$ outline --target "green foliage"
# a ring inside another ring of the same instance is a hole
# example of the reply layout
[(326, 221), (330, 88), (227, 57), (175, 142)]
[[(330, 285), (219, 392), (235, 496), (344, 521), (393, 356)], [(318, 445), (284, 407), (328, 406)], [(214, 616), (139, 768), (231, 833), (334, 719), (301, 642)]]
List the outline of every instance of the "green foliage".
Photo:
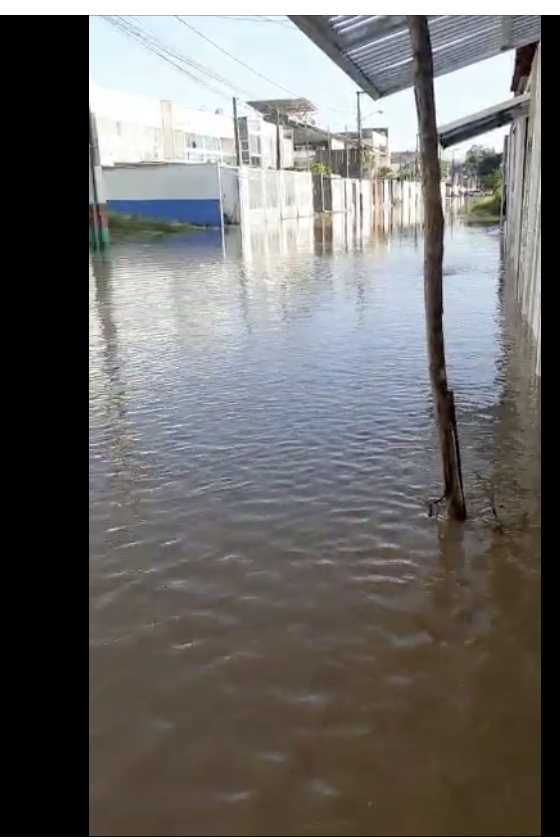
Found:
[(495, 170), (483, 179), (482, 178), (482, 183), (485, 189), (495, 194), (501, 193), (502, 179), (501, 170)]
[(406, 163), (400, 165), (399, 170), (398, 177), (403, 180), (411, 180), (415, 177), (416, 173), (416, 166), (412, 163)]
[(324, 175), (328, 175), (329, 173), (328, 167), (324, 163), (318, 162), (314, 162), (311, 167), (311, 171), (313, 174)]
[(497, 152), (493, 149), (478, 145), (474, 145), (469, 151), (466, 156), (464, 166), (464, 171), (467, 176), (479, 182), (485, 189), (492, 190), (496, 190), (499, 186), (501, 179), (501, 168), (503, 160), (503, 154)]
[(391, 167), (383, 166), (385, 167), (380, 167), (379, 172), (378, 170), (377, 176), (381, 179), (389, 179), (393, 177), (393, 171)]
[(501, 213), (501, 203), (502, 199), (500, 191), (491, 195), (483, 197), (474, 201), (469, 209), (469, 216), (479, 220), (486, 220), (499, 221)]
[(142, 216), (111, 212), (109, 214), (109, 227), (112, 233), (117, 236), (136, 235), (161, 235), (182, 232), (190, 230), (197, 229), (197, 226), (184, 223), (162, 220), (146, 218)]

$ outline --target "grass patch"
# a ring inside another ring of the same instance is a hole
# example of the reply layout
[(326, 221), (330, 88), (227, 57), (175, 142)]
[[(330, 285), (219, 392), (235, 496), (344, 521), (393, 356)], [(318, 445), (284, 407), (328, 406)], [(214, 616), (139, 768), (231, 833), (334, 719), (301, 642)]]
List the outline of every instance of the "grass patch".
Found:
[(478, 215), (472, 216), (466, 215), (462, 220), (464, 224), (471, 225), (481, 225), (495, 226), (500, 224), (501, 220), (500, 216), (482, 215)]
[(206, 229), (204, 227), (180, 222), (172, 222), (165, 220), (151, 219), (136, 215), (131, 215), (120, 213), (110, 212), (108, 218), (111, 235), (117, 238), (131, 236), (161, 236), (190, 231)]
[(468, 216), (474, 219), (481, 218), (495, 218), (500, 219), (502, 199), (500, 193), (496, 192), (491, 195), (482, 197), (473, 201), (468, 210)]
[(500, 193), (498, 192), (474, 200), (468, 208), (467, 213), (463, 220), (468, 224), (493, 225), (499, 224), (501, 220), (501, 205), (502, 199)]

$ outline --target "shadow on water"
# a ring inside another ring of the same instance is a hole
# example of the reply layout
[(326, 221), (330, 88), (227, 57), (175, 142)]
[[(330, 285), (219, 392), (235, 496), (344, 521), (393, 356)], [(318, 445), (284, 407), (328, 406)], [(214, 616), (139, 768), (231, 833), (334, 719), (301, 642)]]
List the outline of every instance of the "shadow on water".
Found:
[(538, 836), (540, 829), (540, 504), (540, 391), (533, 352), (500, 269), (499, 239), (491, 232), (453, 224), (447, 238), (446, 317), (450, 373), (456, 392), (472, 520), (463, 528), (426, 517), (426, 499), (438, 494), (440, 476), (426, 364), (420, 231), (383, 216), (367, 237), (342, 219), (224, 236), (207, 235), (115, 247), (109, 260), (93, 263), (90, 290), (90, 834), (123, 836), (246, 835)]

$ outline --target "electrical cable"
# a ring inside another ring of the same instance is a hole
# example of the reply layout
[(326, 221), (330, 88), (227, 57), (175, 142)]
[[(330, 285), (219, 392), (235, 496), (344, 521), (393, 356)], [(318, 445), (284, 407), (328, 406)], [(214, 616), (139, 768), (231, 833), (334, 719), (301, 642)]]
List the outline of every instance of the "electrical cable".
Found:
[(187, 76), (193, 81), (209, 90), (216, 95), (225, 99), (230, 99), (228, 95), (195, 74), (197, 72), (215, 81), (236, 93), (240, 93), (251, 98), (247, 92), (235, 87), (226, 79), (220, 76), (201, 64), (190, 59), (173, 47), (167, 44), (138, 23), (132, 23), (123, 16), (100, 15), (100, 17), (119, 32), (137, 43)]
[[(245, 62), (234, 55), (218, 44), (191, 24), (184, 20), (184, 18), (178, 15), (173, 15), (174, 18), (184, 26), (192, 31), (222, 53), (268, 83), (297, 99), (304, 98), (274, 81), (260, 72), (256, 70)], [(319, 106), (319, 110), (326, 110), (337, 113), (349, 114), (354, 112), (332, 108), (325, 106)]]

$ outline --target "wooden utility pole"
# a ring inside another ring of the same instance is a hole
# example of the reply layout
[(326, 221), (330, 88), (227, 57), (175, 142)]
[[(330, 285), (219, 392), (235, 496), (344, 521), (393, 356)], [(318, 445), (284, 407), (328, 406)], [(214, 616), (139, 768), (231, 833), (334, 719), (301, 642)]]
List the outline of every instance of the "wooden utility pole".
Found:
[(234, 136), (236, 164), (240, 168), (242, 164), (242, 157), (238, 116), (238, 102), (236, 97), (233, 97), (232, 103), (233, 109)]
[(441, 174), (434, 88), (434, 66), (428, 17), (407, 15), (415, 66), (415, 92), (419, 126), (419, 134), (425, 209), (425, 245), (424, 268), (425, 301), (430, 372), (438, 423), (444, 476), (444, 497), (447, 501), (450, 518), (461, 521), (467, 518), (454, 399), (448, 385), (443, 324), (443, 286), (444, 220), (441, 190)]
[(90, 106), (89, 111), (89, 176), (90, 194), (89, 198), (90, 232), (90, 242), (94, 250), (101, 251), (108, 247), (110, 243), (110, 235), (104, 195), (102, 189), (102, 183), (103, 179), (97, 131), (96, 120)]

